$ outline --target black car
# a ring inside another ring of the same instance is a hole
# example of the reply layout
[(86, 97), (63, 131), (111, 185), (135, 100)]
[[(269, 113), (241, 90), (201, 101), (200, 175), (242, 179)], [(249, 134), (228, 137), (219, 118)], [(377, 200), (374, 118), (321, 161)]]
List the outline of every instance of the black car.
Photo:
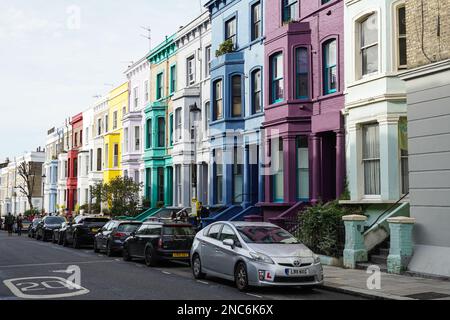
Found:
[(54, 230), (61, 227), (62, 224), (66, 221), (64, 217), (56, 216), (46, 216), (39, 222), (36, 228), (36, 240), (40, 240), (45, 241), (52, 239)]
[(68, 226), (69, 228), (69, 222), (64, 222), (61, 226), (53, 231), (53, 233), (52, 242), (58, 244), (58, 245), (62, 245), (63, 243), (64, 233), (67, 228)]
[(41, 221), (43, 219), (39, 218), (35, 218), (29, 226), (28, 229), (28, 237), (33, 238), (37, 237), (36, 236), (36, 229), (38, 225)]
[(140, 228), (125, 240), (123, 247), (123, 259), (128, 262), (133, 258), (144, 259), (147, 266), (156, 266), (159, 261), (166, 260), (177, 260), (189, 263), (190, 251), (195, 235), (195, 230), (189, 223), (182, 223), (150, 221), (142, 224)]
[(110, 219), (105, 217), (89, 216), (77, 216), (74, 222), (69, 224), (64, 233), (63, 241), (63, 245), (67, 247), (70, 243), (74, 248), (79, 248), (83, 245), (93, 245), (95, 236), (98, 232), (104, 225), (110, 221)]
[(110, 221), (100, 230), (95, 237), (94, 244), (94, 252), (104, 251), (108, 256), (112, 256), (115, 252), (121, 252), (123, 248), (123, 244), (126, 239), (142, 225), (142, 222), (124, 221)]

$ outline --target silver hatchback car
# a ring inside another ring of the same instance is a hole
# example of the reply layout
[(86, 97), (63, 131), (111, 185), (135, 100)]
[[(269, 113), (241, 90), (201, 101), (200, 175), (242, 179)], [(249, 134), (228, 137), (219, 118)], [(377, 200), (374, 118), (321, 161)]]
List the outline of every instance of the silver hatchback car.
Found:
[(194, 277), (198, 279), (204, 278), (206, 274), (234, 281), (238, 289), (243, 291), (252, 286), (303, 286), (314, 287), (323, 283), (323, 269), (319, 257), (285, 230), (271, 223), (249, 222), (215, 222), (196, 235), (191, 251), (192, 269)]

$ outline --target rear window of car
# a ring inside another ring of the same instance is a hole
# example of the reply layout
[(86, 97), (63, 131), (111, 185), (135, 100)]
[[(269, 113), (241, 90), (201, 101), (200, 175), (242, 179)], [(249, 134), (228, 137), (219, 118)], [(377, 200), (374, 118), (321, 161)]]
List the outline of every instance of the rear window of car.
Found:
[(195, 234), (195, 232), (193, 228), (192, 227), (184, 226), (167, 226), (163, 228), (163, 235), (167, 235), (186, 236), (191, 236)]
[(135, 231), (141, 226), (138, 224), (120, 224), (117, 229), (117, 231), (126, 232), (130, 232), (130, 233)]
[(45, 223), (50, 224), (61, 224), (66, 221), (65, 220), (65, 219), (61, 217), (49, 217), (45, 219)]
[(109, 223), (109, 219), (101, 218), (86, 218), (82, 221), (85, 223), (105, 223), (105, 225), (108, 221)]

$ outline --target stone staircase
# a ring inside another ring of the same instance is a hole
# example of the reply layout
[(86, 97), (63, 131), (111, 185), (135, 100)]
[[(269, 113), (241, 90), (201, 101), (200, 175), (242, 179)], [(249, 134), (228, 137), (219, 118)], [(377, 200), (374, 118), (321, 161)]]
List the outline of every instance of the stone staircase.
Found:
[(387, 272), (387, 259), (389, 254), (389, 250), (390, 246), (389, 239), (387, 239), (369, 253), (369, 261), (367, 262), (360, 262), (356, 264), (356, 268), (359, 269), (363, 270), (367, 270), (367, 268), (371, 266), (376, 265), (379, 267), (382, 272)]

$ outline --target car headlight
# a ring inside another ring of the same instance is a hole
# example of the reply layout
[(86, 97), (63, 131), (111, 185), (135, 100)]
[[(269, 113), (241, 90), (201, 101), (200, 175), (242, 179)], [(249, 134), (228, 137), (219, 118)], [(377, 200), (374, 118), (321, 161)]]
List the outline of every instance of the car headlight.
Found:
[(314, 264), (318, 264), (322, 262), (321, 261), (320, 256), (316, 255), (312, 256), (314, 257)]
[(250, 252), (250, 256), (256, 261), (269, 264), (274, 264), (274, 261), (268, 256), (264, 254), (260, 253), (254, 253)]

